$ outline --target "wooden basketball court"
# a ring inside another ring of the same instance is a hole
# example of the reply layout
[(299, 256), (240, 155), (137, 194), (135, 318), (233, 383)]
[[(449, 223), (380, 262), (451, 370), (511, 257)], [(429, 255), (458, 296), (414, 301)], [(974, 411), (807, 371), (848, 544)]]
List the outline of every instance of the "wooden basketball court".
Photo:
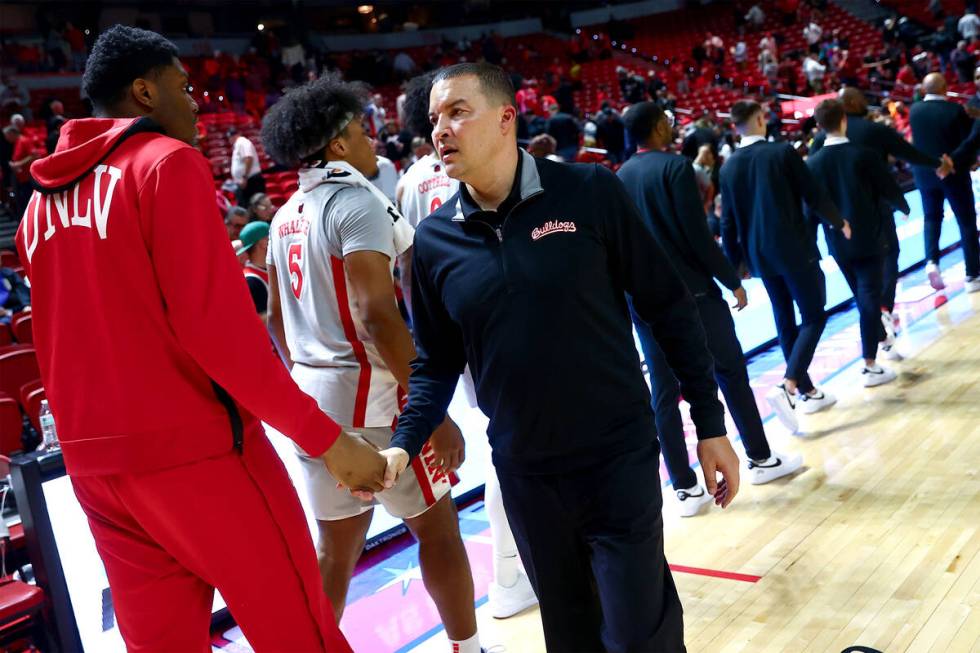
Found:
[[(837, 653), (855, 644), (887, 652), (966, 653), (980, 651), (980, 405), (980, 296), (960, 294), (907, 330), (902, 344), (912, 357), (894, 365), (901, 377), (894, 384), (867, 390), (858, 386), (855, 369), (847, 369), (825, 385), (841, 399), (835, 408), (805, 420), (808, 436), (792, 438), (771, 421), (767, 426), (776, 449), (783, 445), (802, 452), (807, 464), (797, 476), (756, 487), (744, 484), (734, 504), (724, 512), (716, 507), (698, 517), (683, 520), (674, 514), (668, 497), (665, 507), (666, 548), (685, 610), (686, 639), (689, 653)], [(531, 653), (545, 650), (537, 609), (507, 620), (493, 620), (484, 604), (479, 610), (481, 639), (488, 651)], [(443, 637), (434, 637), (415, 650), (440, 651), (446, 646)]]

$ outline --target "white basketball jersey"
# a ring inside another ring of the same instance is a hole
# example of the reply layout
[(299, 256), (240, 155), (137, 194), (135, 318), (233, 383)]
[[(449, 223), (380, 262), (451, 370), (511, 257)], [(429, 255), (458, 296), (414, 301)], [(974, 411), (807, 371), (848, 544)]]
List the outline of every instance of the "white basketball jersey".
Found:
[(407, 169), (398, 183), (400, 196), (398, 209), (413, 227), (417, 227), (420, 221), (436, 210), (457, 192), (459, 185), (457, 180), (449, 178), (442, 163), (435, 154), (430, 154), (418, 160)]
[(344, 268), (343, 256), (355, 251), (379, 251), (389, 257), (392, 270), (397, 257), (411, 246), (414, 230), (403, 218), (394, 219), (386, 205), (367, 188), (331, 179), (332, 174), (345, 172), (332, 169), (328, 163), (326, 168), (304, 169), (299, 172), (299, 188), (277, 212), (270, 229), (269, 261), (275, 268), (288, 349), (294, 362), (293, 376), (302, 389), (315, 398), (326, 413), (339, 424), (354, 427), (390, 427), (399, 412), (397, 382), (385, 365), (354, 307)]

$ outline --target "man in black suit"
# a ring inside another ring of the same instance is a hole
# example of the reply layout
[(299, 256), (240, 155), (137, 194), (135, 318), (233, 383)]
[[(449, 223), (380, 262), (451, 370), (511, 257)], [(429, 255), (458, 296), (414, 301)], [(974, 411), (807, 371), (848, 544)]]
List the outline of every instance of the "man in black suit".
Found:
[(943, 214), (943, 199), (948, 201), (956, 219), (960, 231), (966, 274), (965, 289), (969, 292), (980, 291), (980, 247), (970, 169), (976, 161), (977, 153), (980, 148), (980, 130), (961, 105), (946, 99), (947, 86), (944, 77), (938, 73), (931, 73), (923, 80), (924, 100), (913, 104), (910, 110), (910, 120), (913, 142), (918, 148), (935, 157), (949, 151), (954, 168), (953, 172), (940, 181), (929, 167), (913, 166), (913, 174), (922, 199), (924, 218), (924, 233), (927, 271), (931, 285), (937, 290), (945, 287), (939, 268), (939, 244)]
[(576, 120), (570, 115), (560, 111), (559, 105), (553, 104), (547, 108), (550, 116), (544, 132), (555, 138), (557, 144), (556, 149), (558, 155), (568, 162), (574, 162), (578, 154), (581, 128)]
[[(802, 466), (802, 456), (771, 452), (749, 380), (742, 349), (737, 337), (730, 309), (714, 279), (718, 280), (734, 293), (738, 311), (747, 305), (747, 296), (739, 277), (710, 234), (691, 162), (683, 156), (663, 151), (673, 140), (673, 127), (665, 112), (655, 102), (643, 102), (632, 106), (625, 118), (627, 130), (640, 149), (617, 173), (666, 254), (693, 295), (704, 327), (707, 343), (714, 360), (714, 373), (742, 439), (748, 461), (748, 480), (754, 484), (762, 484), (791, 474)], [(678, 403), (681, 388), (648, 326), (634, 312), (633, 319), (650, 375), (653, 407), (658, 435), (671, 481), (679, 502), (682, 516), (694, 516), (712, 497), (699, 483), (690, 465)]]
[[(867, 119), (868, 104), (864, 93), (856, 87), (845, 87), (839, 95), (847, 117), (847, 137), (852, 144), (871, 149), (886, 166), (889, 156), (910, 164), (932, 169), (939, 178), (945, 177), (953, 168), (952, 160), (945, 154), (941, 157), (932, 156), (915, 147), (891, 127)], [(892, 207), (886, 202), (880, 202), (878, 208), (881, 216), (886, 246), (884, 257), (883, 284), (881, 295), (881, 321), (890, 339), (895, 336), (895, 319), (893, 315), (899, 269), (899, 256), (900, 248)], [(820, 132), (815, 138), (810, 150), (811, 155), (819, 151), (825, 142), (826, 133)], [(897, 353), (888, 344), (883, 351), (887, 358), (896, 360)]]
[(862, 351), (865, 365), (861, 375), (866, 388), (881, 385), (896, 379), (895, 372), (876, 364), (878, 346), (888, 337), (881, 321), (882, 263), (887, 219), (880, 210), (880, 203), (884, 202), (907, 215), (909, 207), (900, 188), (878, 155), (873, 151), (850, 142), (847, 135), (850, 124), (840, 100), (825, 100), (817, 106), (813, 116), (826, 135), (824, 147), (808, 157), (807, 166), (826, 186), (834, 202), (848, 215), (853, 217), (851, 239), (845, 239), (838, 231), (824, 228), (827, 243), (855, 298), (859, 310)]
[[(739, 101), (731, 108), (731, 119), (742, 138), (740, 145), (721, 168), (722, 216), (721, 224), (725, 253), (736, 267), (745, 262), (752, 273), (762, 279), (770, 298), (780, 343), (787, 363), (784, 381), (766, 396), (778, 416), (791, 432), (799, 429), (795, 410), (798, 404), (803, 413), (813, 413), (831, 406), (837, 401), (832, 395), (815, 387), (807, 372), (826, 322), (825, 310), (826, 290), (815, 234), (804, 217), (802, 204), (804, 197), (823, 220), (850, 237), (850, 226), (790, 144), (765, 142), (766, 122), (764, 108), (755, 101)], [(797, 326), (793, 303), (801, 310), (802, 326)]]

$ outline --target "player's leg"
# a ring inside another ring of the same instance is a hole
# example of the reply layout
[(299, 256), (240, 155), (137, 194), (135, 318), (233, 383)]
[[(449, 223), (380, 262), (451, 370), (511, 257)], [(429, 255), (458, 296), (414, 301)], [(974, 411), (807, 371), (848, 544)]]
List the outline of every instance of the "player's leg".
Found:
[(219, 590), (254, 650), (350, 651), (336, 624), (330, 605), (322, 589), (309, 528), (293, 485), (278, 456), (257, 423), (247, 429), (243, 451), (151, 474), (121, 476), (115, 489), (147, 534), (189, 572)]
[(128, 650), (136, 652), (181, 650), (189, 653), (210, 651), (209, 632), (213, 588), (182, 565), (145, 531), (128, 511), (115, 490), (111, 477), (81, 477), (72, 479), (74, 490), (88, 519), (99, 554), (103, 561), (110, 586), (110, 597), (103, 596), (103, 622), (113, 619), (106, 611), (112, 611)]

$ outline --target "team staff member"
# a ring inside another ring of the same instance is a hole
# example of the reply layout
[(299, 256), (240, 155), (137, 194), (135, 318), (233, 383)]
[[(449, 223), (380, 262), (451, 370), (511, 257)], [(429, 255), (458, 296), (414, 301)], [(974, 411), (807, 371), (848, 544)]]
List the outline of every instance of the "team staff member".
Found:
[[(632, 106), (626, 117), (626, 125), (634, 142), (640, 145), (637, 153), (618, 170), (618, 175), (666, 254), (693, 295), (714, 362), (715, 376), (739, 433), (748, 458), (748, 478), (752, 484), (766, 483), (794, 472), (802, 465), (802, 456), (775, 453), (770, 449), (749, 379), (742, 349), (737, 337), (730, 309), (713, 279), (717, 278), (733, 292), (739, 311), (747, 305), (747, 297), (738, 275), (713, 239), (709, 232), (691, 162), (683, 156), (662, 151), (673, 141), (673, 129), (664, 111), (652, 101)], [(681, 388), (647, 325), (634, 315), (635, 326), (650, 373), (653, 407), (658, 435), (667, 467), (683, 516), (692, 516), (712, 498), (699, 484), (690, 465), (678, 403)]]
[[(910, 143), (891, 127), (867, 119), (868, 104), (863, 91), (854, 87), (845, 87), (839, 95), (847, 117), (847, 138), (852, 144), (872, 150), (879, 158), (881, 162), (887, 165), (889, 156), (912, 165), (932, 169), (938, 178), (944, 178), (953, 168), (952, 160), (945, 154), (940, 158), (925, 153)], [(883, 285), (881, 296), (882, 322), (889, 336), (893, 336), (895, 327), (894, 308), (899, 269), (900, 246), (893, 211), (888, 202), (881, 202), (877, 207), (881, 217), (887, 249), (884, 256)], [(817, 153), (824, 144), (827, 137), (826, 132), (821, 132), (815, 138), (810, 150), (811, 155)], [(891, 358), (895, 357), (889, 344), (882, 350)]]
[(381, 490), (385, 460), (343, 432), (293, 382), (269, 346), (268, 335), (256, 315), (221, 222), (214, 216), (212, 176), (204, 158), (193, 147), (197, 106), (187, 92), (187, 78), (174, 45), (153, 32), (116, 25), (99, 36), (86, 65), (82, 88), (94, 105), (96, 118), (70, 121), (63, 127), (56, 153), (31, 167), (36, 188), (17, 235), (18, 248), (32, 283), (35, 344), (43, 379), (58, 427), (65, 464), (105, 565), (122, 636), (129, 651), (210, 651), (209, 632), (213, 593), (217, 587), (255, 650), (350, 651), (322, 589), (306, 519), (287, 473), (265, 436), (260, 419), (288, 435), (311, 456), (318, 456), (349, 488)]
[(858, 305), (862, 348), (865, 366), (862, 372), (863, 383), (867, 387), (882, 385), (897, 378), (894, 372), (877, 364), (876, 360), (879, 343), (887, 339), (880, 312), (882, 287), (881, 278), (886, 225), (878, 208), (883, 201), (907, 215), (909, 207), (900, 188), (876, 154), (870, 150), (851, 143), (846, 135), (849, 127), (842, 103), (837, 100), (825, 100), (818, 105), (814, 113), (815, 120), (827, 135), (824, 147), (808, 158), (807, 165), (826, 186), (832, 199), (849, 215), (854, 216), (852, 238), (846, 239), (836, 230), (826, 229), (825, 234), (828, 246), (847, 282)]
[(508, 75), (490, 64), (457, 64), (437, 73), (429, 103), (434, 141), (448, 174), (462, 182), (458, 193), (418, 226), (414, 250), (412, 293), (418, 355), (410, 379), (409, 405), (401, 417), (389, 451), (388, 477), (403, 470), (442, 421), (465, 364), (472, 370), (480, 408), (491, 419), (488, 432), (508, 517), (539, 602), (548, 651), (684, 651), (682, 610), (663, 552), (659, 460), (649, 396), (633, 341), (626, 292), (652, 329), (678, 375), (698, 428), (700, 456), (710, 490), (720, 505), (728, 505), (738, 490), (738, 461), (727, 438), (709, 355), (693, 301), (613, 173), (593, 165), (568, 165), (535, 158), (517, 149), (515, 96)]
[[(496, 471), (490, 460), (485, 473), (484, 503), (489, 524), (493, 554), (493, 579), (488, 587), (488, 605), (492, 616), (499, 619), (508, 618), (538, 603), (527, 576), (521, 570), (517, 547), (505, 510)], [(414, 227), (458, 192), (459, 182), (446, 174), (445, 167), (433, 150), (421, 157), (407, 169), (398, 184), (396, 195), (400, 212)], [(405, 126), (415, 137), (422, 139), (431, 151), (433, 126), (429, 120), (429, 98), (435, 71), (415, 77), (408, 82), (404, 104)], [(472, 376), (467, 370), (464, 374), (463, 388), (471, 406), (477, 406)], [(402, 268), (402, 285), (406, 303), (411, 307), (410, 268), (409, 264)]]
[(980, 246), (976, 221), (975, 202), (970, 171), (976, 161), (980, 140), (980, 132), (977, 121), (970, 118), (962, 106), (947, 99), (947, 85), (944, 77), (938, 73), (930, 73), (923, 80), (924, 100), (913, 104), (909, 112), (913, 144), (935, 157), (949, 151), (955, 171), (939, 180), (928, 167), (913, 166), (913, 175), (921, 196), (924, 218), (923, 234), (927, 261), (926, 269), (931, 285), (937, 290), (945, 287), (939, 267), (939, 246), (943, 217), (944, 200), (949, 202), (960, 231), (966, 277), (964, 286), (967, 292), (980, 292)]
[[(788, 143), (766, 143), (765, 111), (756, 101), (739, 101), (732, 106), (731, 119), (742, 138), (738, 148), (722, 166), (720, 174), (723, 213), (721, 225), (725, 252), (735, 267), (744, 261), (755, 276), (760, 277), (770, 298), (779, 340), (786, 362), (785, 379), (766, 396), (778, 417), (792, 433), (799, 429), (795, 409), (798, 401), (803, 412), (812, 413), (832, 406), (837, 400), (831, 395), (815, 387), (807, 372), (826, 322), (825, 306), (826, 296), (825, 278), (819, 264), (820, 255), (816, 245), (816, 232), (807, 223), (803, 213), (803, 198), (825, 220), (849, 237), (851, 228), (794, 149)], [(794, 304), (799, 307), (803, 325), (797, 328)]]

